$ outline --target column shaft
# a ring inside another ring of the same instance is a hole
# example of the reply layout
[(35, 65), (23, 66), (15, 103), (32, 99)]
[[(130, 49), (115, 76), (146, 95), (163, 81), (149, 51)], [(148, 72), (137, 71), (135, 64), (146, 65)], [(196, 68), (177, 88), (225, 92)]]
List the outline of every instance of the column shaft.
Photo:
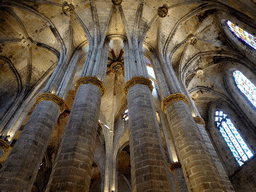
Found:
[(9, 191), (7, 192), (13, 191), (17, 192), (30, 191), (32, 187), (38, 171), (39, 169), (39, 165), (47, 148), (49, 141), (55, 125), (59, 116), (60, 110), (58, 105), (51, 101), (41, 101), (35, 108), (19, 138), (13, 148), (9, 156), (3, 166), (0, 172), (0, 188), (2, 192)]
[(75, 97), (70, 116), (66, 126), (64, 135), (62, 141), (50, 178), (46, 191), (70, 191), (74, 192), (89, 191), (90, 182), (91, 176), (92, 164), (94, 157), (95, 142), (97, 133), (97, 125), (99, 114), (101, 98), (101, 93), (100, 89), (96, 85), (90, 84), (84, 84), (80, 86)]
[(161, 138), (157, 131), (158, 127), (154, 106), (151, 93), (147, 85), (137, 84), (130, 88), (127, 97), (129, 113), (130, 142), (131, 158), (132, 190), (133, 192), (154, 191), (169, 191), (166, 175), (163, 158), (161, 153), (160, 146)]
[(217, 169), (223, 183), (225, 187), (227, 192), (233, 192), (234, 190), (234, 189), (223, 166), (221, 163), (221, 162), (213, 145), (206, 131), (204, 126), (201, 124), (197, 124), (198, 127), (204, 141), (215, 165)]
[(224, 191), (224, 187), (220, 177), (216, 168), (213, 162), (205, 144), (194, 120), (190, 113), (188, 105), (182, 101), (172, 101), (167, 107), (167, 112), (166, 112), (169, 122), (171, 130), (173, 135), (176, 148), (182, 167), (185, 178), (186, 179), (189, 191), (196, 191), (200, 192), (211, 191)]

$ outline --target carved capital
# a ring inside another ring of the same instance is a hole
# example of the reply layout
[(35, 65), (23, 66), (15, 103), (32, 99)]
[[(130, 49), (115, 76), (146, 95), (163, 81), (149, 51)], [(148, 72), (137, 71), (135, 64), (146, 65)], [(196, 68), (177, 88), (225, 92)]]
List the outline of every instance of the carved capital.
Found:
[(173, 173), (173, 170), (174, 172), (177, 168), (181, 168), (181, 164), (178, 162), (174, 162), (176, 163), (172, 163), (169, 167), (170, 172)]
[(0, 139), (0, 148), (4, 151), (2, 152), (7, 153), (10, 147), (11, 149), (11, 147), (5, 140), (1, 139)]
[(177, 94), (171, 94), (164, 99), (162, 100), (161, 107), (164, 112), (166, 112), (166, 108), (171, 102), (176, 101), (182, 101), (186, 103), (188, 106), (189, 104), (189, 99), (184, 95), (180, 93), (175, 93)]
[(60, 108), (60, 113), (63, 113), (65, 111), (66, 107), (65, 103), (63, 99), (54, 94), (48, 93), (44, 93), (40, 94), (39, 96), (37, 96), (35, 104), (36, 105), (40, 102), (44, 100), (51, 101), (57, 104)]
[(122, 0), (112, 0), (112, 3), (115, 5), (120, 5), (122, 2)]
[(195, 123), (200, 124), (204, 126), (205, 126), (205, 122), (203, 118), (199, 117), (193, 117), (195, 122)]
[(151, 80), (148, 79), (144, 77), (135, 77), (131, 78), (128, 82), (127, 80), (124, 90), (126, 95), (128, 92), (130, 87), (131, 87), (137, 84), (143, 84), (148, 86), (151, 92), (152, 92), (153, 88), (153, 86)]
[(102, 95), (104, 95), (104, 94), (106, 90), (106, 89), (103, 82), (96, 77), (92, 76), (85, 76), (87, 77), (82, 77), (77, 80), (76, 83), (76, 90), (78, 90), (78, 89), (82, 84), (86, 84), (90, 83), (98, 87), (99, 87), (100, 90)]
[(168, 7), (166, 5), (162, 5), (164, 6), (158, 8), (158, 16), (163, 18), (167, 16), (168, 12)]

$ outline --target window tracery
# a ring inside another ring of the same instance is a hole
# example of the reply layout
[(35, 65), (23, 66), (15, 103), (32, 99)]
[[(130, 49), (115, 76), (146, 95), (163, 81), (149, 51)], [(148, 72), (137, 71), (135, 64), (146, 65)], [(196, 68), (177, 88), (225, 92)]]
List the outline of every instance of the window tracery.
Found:
[(227, 115), (223, 111), (219, 110), (218, 109), (215, 113), (215, 121), (218, 128), (222, 136), (226, 142), (236, 160), (241, 167), (244, 163), (245, 162), (252, 157), (253, 157), (253, 154), (246, 144), (241, 136), (238, 132), (234, 125)]
[(231, 22), (232, 21), (227, 20), (226, 23), (229, 28), (233, 33), (237, 37), (242, 41), (246, 43), (248, 45), (255, 49), (256, 49), (256, 38), (252, 35), (238, 26)]
[(245, 76), (239, 71), (237, 70), (233, 72), (233, 76), (236, 84), (239, 89), (247, 98), (256, 108), (256, 88), (254, 84)]

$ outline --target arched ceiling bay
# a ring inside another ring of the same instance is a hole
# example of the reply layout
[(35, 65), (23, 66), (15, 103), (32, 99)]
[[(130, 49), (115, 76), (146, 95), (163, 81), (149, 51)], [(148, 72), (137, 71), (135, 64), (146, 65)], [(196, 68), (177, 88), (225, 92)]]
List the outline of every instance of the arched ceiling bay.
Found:
[[(14, 71), (20, 76), (22, 86), (31, 89), (52, 66), (56, 65), (59, 56), (74, 51), (81, 43), (86, 41), (90, 42), (95, 33), (99, 35), (106, 34), (106, 36), (131, 37), (139, 36), (139, 41), (144, 42), (153, 49), (161, 52), (166, 59), (171, 62), (179, 78), (191, 89), (201, 86), (219, 88), (219, 84), (213, 81), (214, 77), (212, 74), (220, 73), (212, 67), (222, 60), (230, 57), (229, 55), (236, 54), (236, 49), (231, 45), (222, 28), (220, 20), (220, 16), (224, 11), (228, 14), (232, 14), (237, 17), (248, 18), (251, 27), (255, 27), (255, 22), (250, 22), (256, 20), (255, 5), (251, 0), (240, 1), (234, 0), (223, 1), (183, 0), (143, 0), (139, 1), (129, 0), (124, 0), (120, 6), (114, 6), (111, 0), (21, 0), (7, 0), (0, 3), (0, 58), (10, 61)], [(168, 13), (166, 17), (162, 18), (158, 16), (158, 8), (164, 5), (168, 7)], [(111, 49), (117, 54), (123, 49), (118, 43), (113, 43)], [(203, 70), (205, 75), (205, 81), (194, 74), (199, 69)], [(17, 78), (13, 75), (2, 74), (8, 78), (18, 84)], [(15, 95), (16, 89), (8, 90), (6, 94)], [(2, 83), (0, 87), (5, 89)]]

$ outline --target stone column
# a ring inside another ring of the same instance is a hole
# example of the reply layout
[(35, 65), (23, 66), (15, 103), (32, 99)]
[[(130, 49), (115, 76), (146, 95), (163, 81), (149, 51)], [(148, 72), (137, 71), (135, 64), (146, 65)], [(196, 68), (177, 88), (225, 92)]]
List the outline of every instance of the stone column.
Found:
[(132, 192), (153, 191), (169, 191), (169, 187), (167, 181), (163, 158), (160, 147), (161, 138), (157, 131), (158, 127), (155, 110), (150, 89), (152, 90), (151, 80), (141, 77), (134, 77), (126, 83), (125, 89), (126, 87), (128, 105), (129, 113), (129, 127), (130, 141), (131, 163), (132, 187)]
[(226, 191), (217, 170), (210, 155), (194, 120), (190, 112), (188, 104), (189, 101), (187, 97), (179, 93), (175, 93), (177, 94), (172, 94), (162, 101), (162, 109), (166, 112), (174, 139), (175, 146), (180, 160), (189, 191), (200, 191), (200, 192), (213, 190), (218, 191)]
[(45, 93), (39, 96), (38, 100), (43, 99), (35, 108), (25, 127), (15, 145), (11, 151), (9, 156), (3, 166), (0, 172), (0, 188), (2, 192), (6, 191), (18, 191), (16, 192), (30, 191), (32, 187), (38, 171), (40, 163), (42, 159), (47, 147), (53, 130), (57, 121), (58, 117), (60, 113), (60, 109), (59, 105), (61, 106), (61, 110), (63, 110), (65, 105), (63, 100), (55, 95)]
[(178, 192), (188, 192), (188, 190), (185, 180), (184, 175), (182, 171), (181, 164), (178, 162), (174, 162), (176, 163), (172, 163), (169, 167), (169, 169), (172, 175), (173, 175), (175, 186), (175, 190)]
[(195, 121), (198, 127), (199, 131), (200, 132), (210, 154), (214, 164), (218, 171), (220, 177), (225, 187), (226, 191), (230, 192), (233, 191), (234, 191), (234, 189), (223, 166), (211, 141), (206, 131), (205, 127), (205, 123), (203, 119), (199, 117), (194, 117), (194, 121)]
[(164, 134), (169, 154), (170, 162), (171, 160), (171, 165), (169, 166), (169, 170), (171, 173), (173, 177), (173, 182), (172, 180), (174, 190), (175, 190), (178, 192), (186, 192), (188, 191), (186, 183), (184, 177), (181, 167), (181, 165), (177, 156), (176, 150), (173, 141), (173, 137), (170, 132), (170, 127), (169, 129), (168, 121), (165, 114), (161, 111), (160, 110), (159, 115), (162, 125)]
[[(95, 142), (97, 133), (97, 124), (99, 113), (101, 98), (102, 93), (99, 87), (95, 85), (87, 78), (88, 84), (83, 84), (78, 88), (77, 92), (72, 108), (69, 119), (67, 123), (60, 147), (50, 178), (46, 191), (71, 191), (75, 192), (88, 191), (90, 184), (92, 165), (94, 157)], [(98, 80), (95, 76), (94, 80)]]
[[(50, 139), (60, 113), (64, 111), (66, 106), (62, 96), (60, 93), (64, 95), (67, 90), (68, 83), (62, 83), (64, 82), (71, 81), (72, 77), (68, 74), (73, 72), (75, 68), (76, 62), (70, 63), (71, 51), (69, 48), (69, 52), (62, 51), (56, 68), (50, 78), (42, 93), (36, 98), (36, 106), (34, 110), (9, 156), (0, 171), (0, 191), (31, 191), (35, 179), (39, 168), (39, 165), (47, 148)], [(62, 78), (67, 77), (69, 78)]]
[[(77, 80), (76, 86), (77, 92), (74, 100), (69, 119), (67, 123), (60, 147), (57, 155), (46, 191), (70, 191), (74, 192), (89, 191), (91, 177), (92, 165), (94, 157), (94, 153), (98, 124), (99, 113), (101, 100), (101, 96), (105, 93), (105, 89), (103, 81), (99, 80), (100, 79), (92, 75), (92, 69), (94, 67), (89, 65), (95, 64), (90, 61), (90, 59), (103, 56), (103, 60), (96, 60), (96, 62), (101, 62), (94, 66), (98, 66), (96, 71), (94, 70), (98, 75), (105, 75), (106, 71), (103, 72), (100, 68), (104, 67), (106, 69), (107, 65), (107, 54), (104, 53), (108, 51), (108, 41), (104, 45), (104, 51), (100, 48), (95, 47), (92, 51), (98, 55), (96, 56), (91, 54), (90, 58), (87, 56), (82, 73), (82, 77)], [(97, 73), (100, 69), (102, 73)]]

